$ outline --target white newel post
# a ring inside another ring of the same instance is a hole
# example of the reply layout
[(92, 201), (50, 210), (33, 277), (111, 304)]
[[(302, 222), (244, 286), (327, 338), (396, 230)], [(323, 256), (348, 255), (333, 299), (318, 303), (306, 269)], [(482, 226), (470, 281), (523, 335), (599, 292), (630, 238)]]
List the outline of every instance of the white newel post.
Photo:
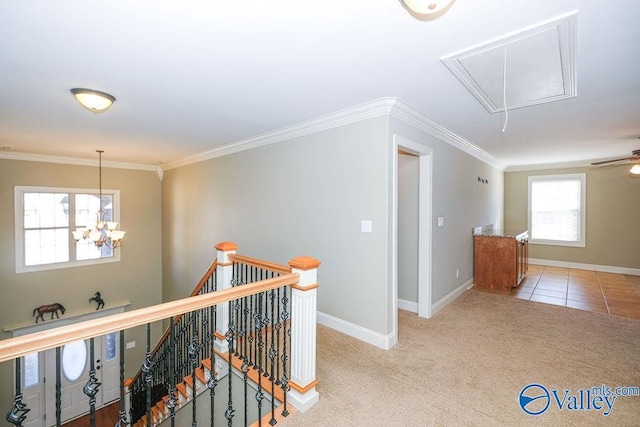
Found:
[(309, 257), (299, 257), (292, 260), (288, 263), (292, 268), (292, 273), (297, 273), (301, 276), (299, 282), (291, 286), (291, 372), (290, 389), (287, 395), (289, 401), (297, 410), (304, 412), (315, 404), (319, 399), (319, 395), (316, 389), (317, 382), (316, 377), (316, 321), (317, 299), (317, 270), (320, 264), (319, 260)]
[[(128, 416), (131, 412), (131, 391), (130, 387), (134, 379), (130, 378), (126, 378), (123, 384), (124, 390), (124, 407), (125, 415)], [(118, 424), (115, 425), (118, 426)]]
[[(233, 263), (229, 258), (229, 254), (235, 254), (237, 250), (237, 244), (230, 242), (221, 242), (216, 245), (217, 255), (216, 286), (218, 291), (225, 289), (231, 288), (231, 282), (233, 275)], [(228, 351), (228, 343), (225, 335), (228, 329), (229, 321), (229, 310), (228, 303), (223, 303), (216, 306), (216, 326), (214, 348), (216, 352), (225, 353)], [(222, 378), (228, 374), (228, 363), (216, 353), (215, 360), (215, 369), (217, 373), (217, 379)]]

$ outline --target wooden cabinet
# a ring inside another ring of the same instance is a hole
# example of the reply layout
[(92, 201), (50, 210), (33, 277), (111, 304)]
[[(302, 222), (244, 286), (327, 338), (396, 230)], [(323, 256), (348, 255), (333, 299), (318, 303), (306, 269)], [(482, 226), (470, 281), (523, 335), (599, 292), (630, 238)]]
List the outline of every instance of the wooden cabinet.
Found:
[(476, 286), (486, 289), (497, 291), (507, 291), (511, 288), (519, 285), (524, 278), (528, 267), (528, 231), (515, 234), (499, 233), (487, 233), (474, 236), (474, 282)]

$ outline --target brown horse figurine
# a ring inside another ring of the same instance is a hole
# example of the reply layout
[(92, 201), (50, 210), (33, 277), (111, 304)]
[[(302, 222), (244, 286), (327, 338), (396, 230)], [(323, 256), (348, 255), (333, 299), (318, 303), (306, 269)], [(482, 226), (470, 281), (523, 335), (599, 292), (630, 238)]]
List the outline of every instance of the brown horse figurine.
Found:
[(65, 309), (63, 305), (59, 303), (53, 303), (55, 304), (45, 305), (41, 306), (34, 309), (32, 316), (35, 316), (37, 312), (39, 314), (36, 318), (36, 322), (37, 324), (39, 319), (45, 320), (43, 316), (47, 313), (51, 313), (51, 318), (52, 320), (55, 313), (56, 318), (59, 318), (58, 311), (60, 311), (62, 315), (65, 313)]

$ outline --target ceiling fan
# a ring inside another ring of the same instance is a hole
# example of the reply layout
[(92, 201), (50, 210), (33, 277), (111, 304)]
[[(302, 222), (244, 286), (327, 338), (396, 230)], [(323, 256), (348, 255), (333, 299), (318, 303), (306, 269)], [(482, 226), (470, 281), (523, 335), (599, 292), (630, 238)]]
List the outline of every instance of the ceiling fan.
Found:
[(632, 150), (632, 156), (630, 157), (615, 159), (600, 161), (591, 163), (593, 166), (606, 164), (619, 162), (624, 161), (640, 161), (640, 149), (636, 150)]

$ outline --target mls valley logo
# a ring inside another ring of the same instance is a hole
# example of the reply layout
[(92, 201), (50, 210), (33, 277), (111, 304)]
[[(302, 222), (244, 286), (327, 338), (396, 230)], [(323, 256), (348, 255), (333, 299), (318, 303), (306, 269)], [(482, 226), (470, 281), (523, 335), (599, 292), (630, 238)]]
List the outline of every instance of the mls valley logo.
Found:
[(605, 385), (584, 389), (580, 389), (575, 392), (567, 389), (563, 390), (550, 390), (540, 384), (529, 384), (523, 388), (519, 395), (519, 405), (524, 412), (530, 415), (536, 416), (545, 413), (551, 406), (555, 406), (560, 410), (583, 410), (601, 411), (603, 416), (609, 416), (618, 397), (627, 396), (640, 396), (640, 389), (637, 387), (618, 387), (612, 388)]

